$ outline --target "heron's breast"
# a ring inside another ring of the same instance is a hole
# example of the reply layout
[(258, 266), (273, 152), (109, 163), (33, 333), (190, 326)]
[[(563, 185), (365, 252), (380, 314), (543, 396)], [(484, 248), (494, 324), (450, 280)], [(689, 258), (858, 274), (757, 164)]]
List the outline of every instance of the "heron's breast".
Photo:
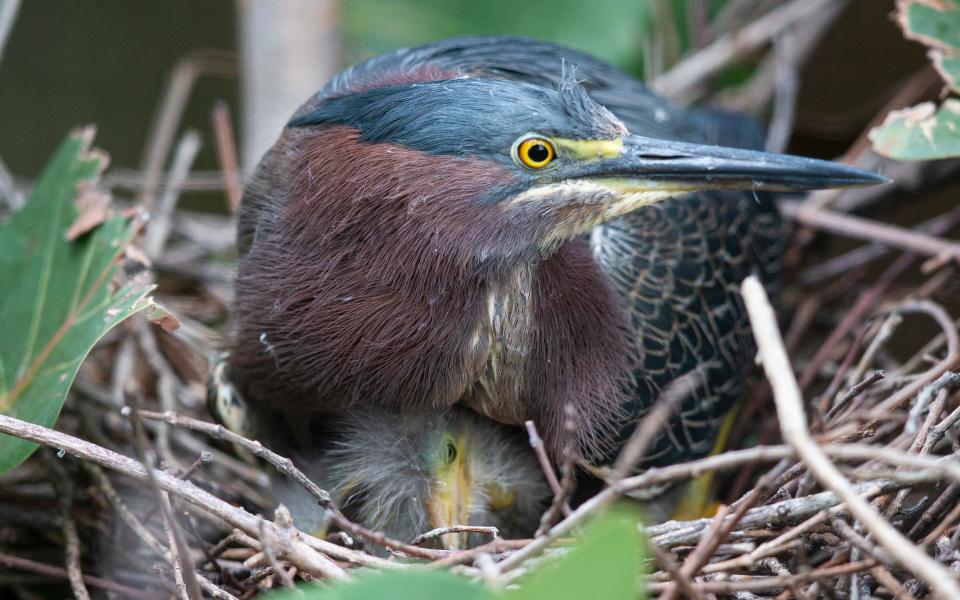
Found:
[(484, 304), (468, 343), (470, 353), (474, 356), (474, 363), (477, 367), (474, 381), (465, 394), (464, 401), (477, 411), (497, 421), (514, 424), (522, 423), (525, 417), (522, 400), (528, 392), (527, 373), (534, 335), (532, 268), (524, 265), (503, 281), (492, 283), (487, 291)]

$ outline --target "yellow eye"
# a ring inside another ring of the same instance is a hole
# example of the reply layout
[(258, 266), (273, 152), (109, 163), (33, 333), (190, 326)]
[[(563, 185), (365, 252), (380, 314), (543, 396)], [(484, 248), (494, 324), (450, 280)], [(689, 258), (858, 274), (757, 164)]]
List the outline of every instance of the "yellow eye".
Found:
[(542, 138), (531, 137), (522, 141), (517, 148), (517, 153), (519, 161), (524, 165), (533, 169), (539, 169), (544, 167), (554, 159), (555, 153), (552, 143)]

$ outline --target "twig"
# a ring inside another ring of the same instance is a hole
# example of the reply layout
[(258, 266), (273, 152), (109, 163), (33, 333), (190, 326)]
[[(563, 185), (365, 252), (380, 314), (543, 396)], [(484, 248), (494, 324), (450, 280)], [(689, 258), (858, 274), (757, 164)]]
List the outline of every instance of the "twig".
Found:
[(818, 14), (835, 0), (793, 0), (755, 20), (734, 33), (726, 35), (682, 61), (654, 81), (651, 86), (656, 92), (677, 100), (690, 100), (693, 92), (706, 80), (727, 66), (756, 51), (768, 43), (787, 28), (811, 15)]
[[(709, 561), (716, 547), (724, 539), (724, 520), (730, 512), (729, 506), (720, 506), (704, 536), (693, 550), (687, 557), (680, 569), (680, 578), (689, 580), (693, 578), (704, 564)], [(675, 586), (664, 591), (660, 598), (664, 600), (672, 600), (679, 586)]]
[[(63, 579), (70, 579), (66, 569), (20, 557), (15, 556), (0, 552), (0, 563), (8, 567), (36, 573), (49, 577)], [(115, 582), (98, 577), (83, 574), (83, 582), (90, 586), (124, 595), (139, 600), (156, 600), (156, 593), (150, 593)]]
[(781, 200), (778, 204), (782, 214), (786, 217), (808, 226), (853, 238), (882, 243), (889, 246), (931, 257), (949, 257), (953, 259), (960, 259), (960, 244), (938, 237), (913, 230), (868, 219), (845, 214), (832, 210), (806, 207), (802, 201)]
[(188, 130), (182, 137), (177, 146), (169, 174), (169, 185), (165, 188), (159, 202), (150, 211), (150, 222), (144, 237), (143, 248), (148, 257), (155, 258), (160, 255), (169, 235), (172, 218), (180, 193), (182, 184), (195, 160), (200, 148), (201, 142), (199, 134), (192, 130)]
[[(727, 581), (719, 581), (697, 582), (692, 585), (704, 593), (731, 594), (738, 591), (763, 591), (780, 589), (807, 582), (843, 576), (855, 572), (867, 570), (876, 565), (875, 561), (868, 560), (849, 563), (786, 576), (764, 577), (730, 576)], [(674, 584), (661, 582), (650, 582), (646, 585), (651, 592), (661, 591)]]
[[(370, 530), (346, 518), (334, 504), (328, 492), (320, 488), (295, 466), (290, 459), (279, 455), (262, 445), (259, 441), (251, 440), (219, 425), (170, 412), (161, 413), (141, 410), (140, 415), (145, 418), (162, 421), (168, 424), (202, 432), (212, 437), (232, 443), (247, 450), (254, 455), (264, 460), (300, 485), (327, 511), (330, 518), (337, 526), (357, 537), (363, 538), (374, 544), (393, 549), (415, 557), (430, 559), (435, 559), (439, 557), (436, 551), (417, 547), (391, 538), (381, 533)], [(129, 408), (125, 406), (124, 411), (129, 412)]]
[(292, 578), (286, 571), (279, 561), (274, 550), (274, 540), (271, 539), (270, 534), (264, 526), (263, 521), (260, 522), (260, 538), (263, 554), (267, 559), (275, 574), (280, 578), (281, 582), (284, 587), (293, 588), (295, 584)]
[(498, 538), (489, 542), (466, 550), (454, 551), (449, 552), (445, 557), (437, 559), (431, 563), (431, 566), (439, 568), (452, 566), (465, 563), (473, 559), (480, 554), (497, 554), (512, 550), (516, 550), (525, 547), (533, 540), (527, 539), (506, 540), (502, 538)]
[(411, 543), (412, 545), (416, 546), (422, 543), (449, 533), (477, 533), (487, 535), (494, 539), (499, 538), (499, 530), (495, 527), (460, 525), (455, 525), (447, 527), (437, 528), (421, 534), (417, 535)]
[[(185, 570), (183, 566), (184, 562), (180, 554), (180, 548), (187, 549), (186, 543), (182, 538), (178, 539), (176, 527), (168, 492), (159, 491), (159, 500), (162, 512), (164, 516), (163, 527), (167, 537), (175, 584), (178, 592), (182, 600), (200, 600), (199, 583), (195, 581), (197, 588), (194, 592), (188, 589), (187, 578), (184, 574)], [(192, 561), (187, 557), (186, 563), (192, 568)], [(194, 579), (196, 575), (194, 570)]]
[(879, 302), (882, 295), (900, 275), (904, 273), (915, 260), (914, 256), (910, 254), (903, 254), (886, 269), (875, 284), (870, 287), (865, 293), (861, 294), (852, 308), (846, 313), (841, 321), (834, 329), (816, 352), (803, 372), (800, 377), (800, 389), (806, 389), (815, 379), (821, 366), (835, 346), (841, 340), (859, 323), (863, 316)]
[[(138, 344), (147, 362), (157, 375), (156, 388), (156, 393), (162, 407), (166, 410), (173, 410), (177, 405), (176, 397), (182, 386), (179, 378), (173, 370), (160, 350), (154, 335), (153, 328), (146, 319), (137, 314), (129, 323), (128, 327), (134, 331), (134, 338)], [(166, 467), (171, 468), (183, 468), (174, 455), (170, 443), (169, 427), (165, 424), (160, 422), (155, 433), (157, 450)]]
[(2, 62), (3, 53), (11, 31), (19, 10), (20, 0), (3, 0), (0, 3), (0, 62)]
[(785, 152), (793, 129), (799, 86), (799, 58), (796, 52), (796, 33), (792, 30), (786, 30), (774, 38), (775, 79), (773, 108), (764, 149), (769, 152)]
[[(832, 258), (804, 271), (799, 278), (799, 282), (803, 285), (811, 285), (848, 272), (852, 267), (864, 265), (884, 256), (890, 252), (890, 247), (880, 243), (870, 243), (844, 254)], [(917, 231), (938, 236), (945, 234), (960, 221), (960, 206), (944, 214), (923, 222), (913, 228)]]
[(832, 524), (833, 530), (865, 553), (878, 561), (878, 562), (893, 566), (893, 562), (890, 555), (865, 538), (843, 519), (838, 518), (833, 520)]
[(922, 545), (926, 546), (934, 541), (944, 534), (954, 523), (960, 516), (960, 502), (951, 509), (951, 510), (942, 520), (938, 526), (923, 538)]
[[(133, 441), (139, 460), (143, 465), (148, 486), (156, 497), (163, 519), (163, 526), (168, 538), (168, 544), (177, 590), (183, 600), (200, 600), (202, 596), (197, 575), (192, 561), (188, 560), (185, 564), (178, 558), (182, 555), (188, 556), (189, 549), (176, 521), (167, 492), (158, 486), (154, 470), (148, 452), (146, 435), (143, 430), (140, 418), (134, 411), (130, 418), (132, 426)], [(136, 403), (136, 393), (130, 397), (132, 402)]]
[(533, 537), (542, 535), (557, 521), (561, 514), (567, 515), (571, 512), (568, 502), (576, 486), (577, 460), (577, 454), (574, 448), (575, 416), (575, 407), (569, 403), (564, 406), (565, 420), (564, 425), (567, 436), (563, 451), (564, 463), (561, 468), (560, 493), (555, 495), (548, 509), (541, 516), (540, 523)]
[(222, 173), (225, 192), (231, 214), (236, 214), (242, 198), (242, 188), (237, 157), (235, 138), (231, 120), (231, 115), (229, 107), (224, 101), (220, 100), (215, 103), (211, 115), (212, 125), (214, 130), (218, 162)]
[(642, 458), (654, 441), (659, 433), (669, 426), (669, 419), (685, 399), (692, 395), (703, 376), (699, 369), (685, 374), (670, 383), (645, 417), (635, 428), (628, 441), (624, 444), (607, 478), (609, 482), (615, 482), (625, 478)]
[(782, 434), (808, 468), (825, 486), (830, 488), (842, 498), (849, 509), (891, 555), (929, 583), (943, 598), (960, 597), (960, 588), (951, 574), (938, 563), (921, 551), (895, 529), (855, 492), (849, 483), (823, 453), (808, 433), (801, 394), (782, 343), (774, 314), (762, 285), (756, 277), (750, 276), (743, 281), (742, 290), (765, 371), (773, 389)]
[(144, 183), (139, 198), (139, 204), (149, 211), (152, 209), (161, 173), (179, 123), (196, 80), (202, 75), (207, 74), (225, 77), (234, 75), (236, 71), (236, 62), (232, 55), (223, 52), (201, 51), (190, 54), (176, 64), (164, 91), (162, 100), (155, 115), (148, 135), (141, 166), (144, 177)]
[(875, 370), (872, 374), (862, 381), (853, 386), (839, 398), (839, 400), (832, 405), (824, 417), (824, 422), (830, 422), (833, 417), (851, 400), (859, 395), (875, 383), (884, 379), (887, 374), (882, 370)]
[(906, 591), (901, 583), (884, 567), (877, 565), (869, 570), (879, 582), (898, 600), (917, 600), (914, 596)]
[[(148, 474), (145, 467), (136, 461), (107, 449), (63, 433), (4, 415), (0, 415), (0, 432), (64, 451), (76, 457), (122, 473), (142, 482), (147, 481)], [(322, 540), (302, 534), (291, 546), (287, 559), (303, 570), (319, 577), (346, 578), (347, 574), (340, 566), (319, 554), (317, 549), (341, 560), (370, 567), (403, 568), (402, 565), (350, 550)], [(161, 489), (182, 498), (203, 511), (218, 518), (249, 535), (258, 535), (260, 518), (241, 508), (228, 504), (190, 482), (181, 480), (161, 471), (153, 470), (153, 477)], [(325, 565), (320, 569), (311, 568), (317, 564)], [(266, 527), (275, 527), (271, 522)]]
[(649, 544), (650, 549), (658, 563), (671, 576), (677, 587), (691, 598), (695, 600), (702, 600), (705, 598), (703, 593), (694, 585), (690, 578), (681, 569), (669, 552), (663, 550), (654, 544)]
[(69, 582), (76, 600), (90, 600), (90, 595), (85, 586), (81, 565), (80, 552), (80, 542), (76, 524), (72, 514), (74, 498), (74, 484), (66, 470), (50, 452), (43, 452), (47, 463), (56, 475), (53, 482), (56, 492), (59, 496), (59, 501), (61, 516), (61, 526), (65, 541), (65, 564)]
[[(217, 559), (217, 556), (208, 548), (206, 543), (199, 531), (195, 520), (188, 514), (186, 521), (190, 528), (190, 531), (197, 543), (207, 562), (216, 569), (221, 576), (234, 587), (240, 590), (244, 590), (242, 583), (235, 577), (229, 569), (224, 568)], [(205, 562), (199, 560), (195, 565), (195, 569), (200, 569)], [(203, 583), (202, 576), (198, 575), (201, 579), (201, 586), (206, 588)], [(227, 537), (233, 539), (231, 535)]]
[[(553, 493), (555, 498), (563, 497), (563, 490), (548, 457), (542, 440), (538, 432), (535, 424), (532, 420), (528, 420), (524, 424), (529, 437), (529, 443), (535, 454), (538, 460), (546, 480)], [(564, 504), (563, 511), (565, 516), (569, 516), (572, 511), (568, 505)]]
[(917, 425), (923, 410), (928, 406), (936, 394), (945, 393), (948, 388), (952, 388), (960, 386), (960, 373), (946, 372), (931, 384), (923, 389), (917, 396), (917, 398), (908, 416), (908, 420), (905, 426), (906, 433), (916, 433), (918, 428)]
[[(147, 410), (138, 410), (139, 415), (146, 419), (160, 421), (172, 426), (181, 427), (206, 434), (213, 438), (231, 443), (243, 448), (255, 456), (264, 460), (280, 472), (289, 477), (304, 488), (318, 503), (321, 507), (328, 508), (333, 506), (332, 499), (328, 493), (320, 488), (295, 466), (290, 459), (279, 455), (262, 445), (259, 441), (251, 440), (232, 431), (220, 425), (186, 416), (170, 411), (161, 413)], [(122, 413), (128, 415), (131, 411), (130, 407), (125, 407)]]
[(946, 488), (932, 504), (928, 507), (917, 521), (911, 528), (908, 534), (908, 538), (915, 539), (928, 527), (933, 523), (935, 519), (939, 518), (946, 509), (960, 497), (960, 484), (956, 483), (952, 483)]

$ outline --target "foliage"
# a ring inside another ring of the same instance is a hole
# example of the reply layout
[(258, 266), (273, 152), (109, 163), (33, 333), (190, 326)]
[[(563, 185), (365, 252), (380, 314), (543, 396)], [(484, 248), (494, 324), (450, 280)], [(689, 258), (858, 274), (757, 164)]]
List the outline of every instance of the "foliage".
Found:
[(272, 596), (274, 600), (421, 600), (435, 598), (456, 598), (460, 600), (583, 600), (614, 600), (644, 597), (641, 578), (642, 544), (635, 514), (625, 508), (618, 508), (600, 516), (588, 525), (583, 535), (570, 548), (558, 550), (559, 557), (548, 559), (534, 571), (521, 579), (518, 586), (500, 593), (496, 593), (464, 578), (447, 572), (418, 570), (377, 572), (367, 574), (345, 584), (321, 587), (301, 587), (307, 593), (285, 592)]
[(599, 0), (591, 3), (574, 0), (529, 0), (525, 2), (514, 2), (510, 0), (489, 0), (485, 2), (466, 0), (354, 0), (343, 4), (343, 27), (350, 45), (361, 50), (363, 55), (371, 55), (401, 47), (453, 36), (495, 34), (520, 34), (564, 43), (590, 52), (629, 69), (637, 53), (641, 19), (646, 9), (646, 2), (621, 2), (617, 0)]
[[(602, 0), (587, 2), (576, 0), (528, 0), (524, 2), (497, 0), (478, 2), (471, 0), (353, 0), (343, 4), (343, 26), (349, 45), (360, 52), (348, 61), (406, 46), (419, 44), (441, 38), (468, 35), (511, 34), (528, 36), (557, 42), (589, 52), (639, 76), (644, 74), (645, 66), (659, 71), (670, 66), (695, 45), (691, 31), (699, 6), (685, 0), (648, 0), (633, 2)], [(706, 20), (712, 20), (727, 0), (711, 0), (706, 3)], [(645, 55), (657, 55), (653, 62)]]
[[(875, 151), (883, 155), (902, 160), (929, 160), (960, 156), (960, 101), (948, 98), (938, 111), (930, 102), (906, 109), (892, 112), (881, 126), (872, 130), (870, 136)], [(930, 48), (928, 54), (937, 70), (954, 92), (960, 92), (960, 3), (954, 1), (934, 2), (918, 0), (899, 0), (897, 17), (906, 37), (923, 43)]]
[[(55, 422), (81, 362), (106, 331), (134, 313), (153, 306), (149, 293), (152, 287), (143, 282), (130, 282), (115, 290), (112, 283), (122, 255), (138, 229), (129, 217), (111, 215), (103, 196), (83, 188), (95, 182), (106, 163), (106, 155), (90, 149), (91, 129), (72, 133), (59, 147), (34, 189), (25, 207), (0, 228), (0, 279), (3, 283), (3, 293), (0, 297), (0, 413), (49, 427)], [(0, 434), (0, 474), (17, 465), (33, 451), (36, 445)], [(82, 212), (75, 200), (79, 189), (86, 202)]]
[(960, 100), (947, 99), (938, 111), (933, 103), (924, 103), (910, 108), (891, 112), (887, 117), (883, 125), (873, 130), (870, 134), (874, 149), (880, 154), (902, 160), (928, 160), (960, 156)]

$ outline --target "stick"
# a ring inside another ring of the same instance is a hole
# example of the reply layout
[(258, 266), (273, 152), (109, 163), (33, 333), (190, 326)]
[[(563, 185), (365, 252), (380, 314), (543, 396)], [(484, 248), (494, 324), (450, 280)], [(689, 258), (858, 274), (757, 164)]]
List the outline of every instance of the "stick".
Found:
[(793, 0), (793, 1), (769, 12), (735, 32), (722, 37), (707, 47), (679, 63), (655, 80), (651, 86), (657, 93), (676, 99), (685, 99), (707, 79), (729, 65), (761, 48), (786, 29), (795, 23), (809, 16), (821, 12), (836, 0)]
[[(62, 568), (7, 554), (0, 552), (0, 563), (10, 568), (18, 569), (60, 579), (68, 579), (68, 572)], [(140, 600), (153, 600), (158, 597), (156, 593), (150, 593), (112, 581), (89, 575), (83, 575), (83, 581), (88, 585)]]
[[(279, 455), (264, 446), (258, 441), (249, 439), (227, 429), (220, 425), (181, 415), (171, 411), (160, 413), (153, 411), (139, 410), (138, 414), (144, 418), (161, 421), (169, 425), (178, 426), (204, 433), (218, 439), (227, 441), (246, 449), (298, 483), (326, 510), (335, 525), (357, 537), (361, 537), (376, 545), (400, 551), (411, 556), (433, 560), (440, 556), (435, 550), (420, 548), (391, 538), (379, 532), (370, 530), (346, 518), (334, 504), (328, 492), (320, 488), (295, 466), (290, 459)], [(128, 414), (131, 407), (124, 407), (123, 413)]]
[(170, 233), (173, 214), (181, 191), (182, 184), (195, 160), (200, 148), (201, 142), (199, 134), (189, 129), (183, 136), (177, 146), (169, 175), (169, 185), (164, 190), (159, 202), (150, 211), (150, 222), (144, 237), (143, 248), (148, 257), (154, 258), (159, 257)]
[[(102, 447), (63, 433), (4, 415), (0, 415), (0, 432), (62, 450), (80, 459), (90, 461), (143, 482), (148, 480), (146, 468), (134, 460)], [(370, 567), (403, 568), (398, 564), (344, 548), (310, 536), (302, 535), (292, 545), (286, 558), (302, 570), (320, 577), (339, 579), (347, 579), (347, 573), (337, 564), (319, 553), (317, 549), (341, 560)], [(155, 469), (153, 475), (158, 486), (163, 490), (182, 498), (193, 505), (254, 537), (258, 535), (261, 518), (221, 500), (192, 483)], [(276, 528), (274, 524), (267, 522), (266, 528)]]
[(218, 162), (223, 176), (224, 187), (228, 202), (228, 206), (231, 214), (235, 215), (240, 205), (242, 194), (242, 187), (237, 157), (235, 138), (231, 120), (231, 112), (226, 102), (219, 100), (215, 105), (211, 115), (215, 138)]
[(927, 256), (960, 259), (960, 244), (935, 236), (917, 231), (864, 218), (844, 214), (833, 210), (807, 207), (800, 201), (783, 200), (777, 203), (784, 216), (806, 225), (849, 237), (883, 244)]
[(19, 10), (20, 0), (3, 0), (0, 4), (0, 60), (2, 60), (3, 52)]
[(443, 535), (453, 533), (477, 533), (487, 535), (494, 539), (499, 539), (499, 530), (495, 527), (463, 525), (453, 525), (453, 526), (437, 528), (417, 535), (411, 543), (415, 546), (429, 540), (434, 539)]
[(831, 489), (842, 499), (850, 511), (888, 552), (911, 571), (928, 582), (942, 598), (960, 598), (960, 588), (952, 575), (939, 563), (928, 556), (881, 517), (872, 506), (862, 499), (812, 439), (807, 429), (801, 394), (782, 343), (775, 316), (762, 285), (755, 276), (749, 276), (742, 283), (742, 291), (764, 368), (772, 387), (782, 436), (796, 451), (798, 456), (823, 485)]
[(43, 457), (55, 474), (54, 490), (59, 496), (59, 505), (62, 521), (61, 526), (65, 541), (65, 563), (67, 575), (76, 600), (90, 600), (90, 595), (85, 585), (81, 566), (80, 547), (80, 542), (76, 523), (72, 515), (74, 499), (74, 483), (61, 463), (49, 451), (45, 451)]
[(209, 51), (199, 51), (191, 54), (177, 63), (165, 88), (160, 105), (154, 116), (148, 136), (141, 164), (144, 182), (137, 202), (148, 210), (152, 209), (164, 164), (195, 82), (202, 75), (206, 74), (227, 77), (235, 74), (236, 64), (232, 55), (223, 52)]
[[(559, 481), (547, 455), (541, 438), (535, 424), (531, 419), (524, 423), (529, 437), (529, 443), (535, 454), (539, 462), (547, 482), (553, 493), (555, 498), (562, 498), (564, 493)], [(562, 509), (565, 516), (569, 516), (572, 511), (568, 504), (564, 503)]]

